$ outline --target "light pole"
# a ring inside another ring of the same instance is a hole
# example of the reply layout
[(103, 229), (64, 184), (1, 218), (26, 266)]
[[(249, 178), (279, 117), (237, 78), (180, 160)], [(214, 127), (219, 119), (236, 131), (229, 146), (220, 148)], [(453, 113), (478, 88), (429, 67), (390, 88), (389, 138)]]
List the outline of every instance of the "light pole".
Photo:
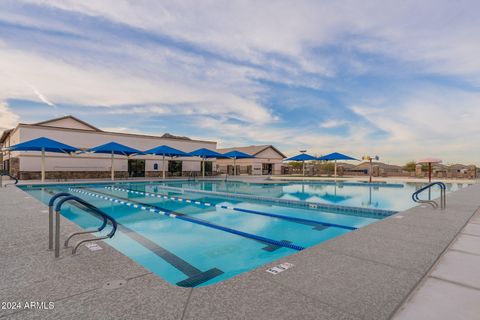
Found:
[(369, 183), (373, 182), (372, 181), (372, 160), (379, 160), (379, 156), (377, 155), (373, 157), (368, 155), (366, 156), (362, 156), (362, 160), (370, 161), (369, 162)]
[[(305, 160), (302, 161), (302, 166), (303, 176), (305, 176)], [(300, 153), (305, 154), (307, 151), (308, 150), (299, 150)]]

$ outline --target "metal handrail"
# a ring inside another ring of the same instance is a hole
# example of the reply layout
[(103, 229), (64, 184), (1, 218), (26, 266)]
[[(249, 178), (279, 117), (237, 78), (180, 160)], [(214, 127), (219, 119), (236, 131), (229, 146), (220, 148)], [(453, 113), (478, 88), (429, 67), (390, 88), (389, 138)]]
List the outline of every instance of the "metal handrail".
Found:
[(72, 250), (72, 254), (75, 254), (77, 250), (80, 245), (86, 242), (101, 240), (113, 237), (117, 229), (117, 222), (111, 217), (96, 207), (91, 204), (80, 198), (67, 193), (60, 193), (53, 197), (50, 202), (53, 207), (53, 202), (60, 197), (63, 197), (57, 204), (55, 208), (55, 258), (59, 257), (60, 253), (60, 212), (63, 205), (68, 201), (74, 201), (84, 206), (88, 209), (99, 215), (103, 220), (102, 225), (96, 229), (78, 232), (73, 233), (68, 236), (65, 242), (66, 247), (71, 238), (77, 235), (96, 232), (102, 231), (106, 226), (109, 220), (112, 226), (112, 230), (106, 235), (101, 237), (97, 237), (89, 239), (85, 239), (78, 242), (74, 245)]
[(48, 208), (49, 206), (49, 242), (48, 246), (49, 250), (53, 250), (53, 239), (54, 211), (53, 207), (55, 202), (58, 198), (63, 197), (73, 196), (72, 194), (64, 192), (62, 192), (54, 195), (49, 201)]
[[(15, 180), (14, 185), (17, 185), (19, 181), (18, 178), (15, 177), (5, 172), (1, 172), (0, 175), (1, 176), (7, 176), (14, 180)], [(3, 184), (4, 183), (0, 183), (0, 187), (4, 186), (3, 185)], [(1, 178), (0, 181), (1, 182)], [(6, 184), (5, 186), (7, 186)]]
[(433, 182), (423, 187), (416, 191), (412, 194), (412, 199), (414, 202), (421, 203), (426, 203), (432, 205), (433, 208), (438, 208), (438, 204), (436, 201), (430, 200), (425, 200), (419, 199), (419, 194), (424, 191), (427, 190), (431, 189), (433, 186), (437, 185), (439, 186), (441, 191), (440, 198), (440, 208), (445, 210), (446, 206), (446, 185), (442, 182)]

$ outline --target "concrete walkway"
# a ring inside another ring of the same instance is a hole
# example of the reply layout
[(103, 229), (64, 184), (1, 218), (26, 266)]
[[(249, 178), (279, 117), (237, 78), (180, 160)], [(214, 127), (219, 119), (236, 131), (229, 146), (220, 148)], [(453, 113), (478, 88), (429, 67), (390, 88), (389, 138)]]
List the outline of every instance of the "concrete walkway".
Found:
[[(52, 252), (47, 250), (47, 207), (19, 189), (11, 186), (0, 190), (0, 302), (19, 302), (23, 307), (0, 309), (0, 319), (226, 319), (389, 319), (423, 278), (480, 206), (480, 185), (474, 185), (448, 196), (447, 211), (434, 210), (428, 207), (416, 207), (329, 241), (214, 285), (196, 288), (183, 288), (171, 285), (145, 269), (103, 242), (98, 242), (103, 250), (92, 252), (83, 246), (74, 257), (64, 249), (60, 259), (54, 259)], [(24, 308), (24, 302), (54, 302), (54, 309), (41, 310)], [(285, 262), (293, 264), (292, 268), (275, 275), (268, 273), (266, 269)], [(70, 232), (80, 230), (76, 225), (62, 218), (62, 240)], [(109, 285), (120, 279), (126, 284), (112, 291)], [(468, 241), (460, 249), (467, 252)], [(471, 290), (476, 284), (470, 280)], [(462, 279), (453, 279), (461, 284)]]
[(443, 255), (433, 269), (401, 308), (394, 319), (399, 320), (426, 319), (447, 320), (451, 319), (462, 320), (480, 319), (480, 211), (478, 211)]

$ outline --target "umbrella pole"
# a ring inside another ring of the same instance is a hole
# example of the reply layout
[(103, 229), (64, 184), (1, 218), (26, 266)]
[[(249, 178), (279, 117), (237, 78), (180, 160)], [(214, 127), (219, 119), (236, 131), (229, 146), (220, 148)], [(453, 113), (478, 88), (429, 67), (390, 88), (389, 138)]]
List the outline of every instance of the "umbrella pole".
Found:
[(429, 184), (431, 181), (431, 177), (432, 169), (431, 162), (429, 162)]
[(233, 161), (234, 165), (234, 176), (238, 175), (237, 174), (236, 169), (236, 157), (233, 158), (234, 162)]
[(163, 154), (162, 165), (163, 173), (162, 173), (164, 181), (165, 179), (165, 154)]
[(371, 184), (372, 180), (372, 159), (370, 159), (369, 172), (369, 181)]
[(205, 176), (205, 160), (206, 159), (202, 158), (202, 178), (206, 177)]
[(112, 150), (111, 157), (111, 180), (114, 181), (114, 153)]
[(336, 179), (337, 175), (337, 160), (335, 160), (334, 172), (334, 176)]
[(41, 156), (41, 181), (44, 182), (45, 180), (45, 148), (42, 147)]
[(303, 175), (304, 177), (305, 175), (305, 161), (302, 161)]

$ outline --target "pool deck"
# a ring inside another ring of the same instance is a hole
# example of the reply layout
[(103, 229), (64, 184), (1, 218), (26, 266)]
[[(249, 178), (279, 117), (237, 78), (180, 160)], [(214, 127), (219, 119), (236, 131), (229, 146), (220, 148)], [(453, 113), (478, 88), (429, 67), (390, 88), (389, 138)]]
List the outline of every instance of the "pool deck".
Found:
[[(97, 242), (104, 250), (92, 252), (84, 247), (73, 257), (64, 249), (59, 259), (54, 259), (53, 253), (47, 250), (47, 207), (18, 188), (11, 186), (0, 189), (0, 302), (19, 302), (23, 305), (27, 301), (54, 302), (54, 309), (48, 310), (23, 309), (17, 310), (0, 310), (0, 319), (153, 319), (390, 319), (395, 315), (401, 318), (409, 307), (423, 305), (422, 292), (430, 280), (441, 281), (438, 269), (444, 259), (456, 260), (450, 254), (461, 237), (479, 231), (470, 225), (463, 229), (480, 207), (480, 185), (476, 184), (447, 196), (447, 209), (442, 211), (420, 206), (407, 210), (368, 226), (214, 285), (192, 289), (173, 286), (145, 269), (103, 242)], [(275, 275), (269, 273), (265, 270), (282, 262), (292, 263), (294, 267)], [(74, 224), (62, 217), (62, 240), (69, 233), (80, 229)], [(116, 289), (109, 289), (107, 284), (116, 280), (126, 280), (126, 285)], [(461, 272), (464, 267), (461, 263), (450, 267)], [(454, 279), (449, 282), (464, 282), (469, 279)], [(444, 286), (443, 289), (455, 294), (455, 290)], [(478, 213), (472, 220), (472, 224), (479, 219)], [(469, 287), (479, 285), (472, 280)], [(407, 319), (415, 319), (415, 311)]]

